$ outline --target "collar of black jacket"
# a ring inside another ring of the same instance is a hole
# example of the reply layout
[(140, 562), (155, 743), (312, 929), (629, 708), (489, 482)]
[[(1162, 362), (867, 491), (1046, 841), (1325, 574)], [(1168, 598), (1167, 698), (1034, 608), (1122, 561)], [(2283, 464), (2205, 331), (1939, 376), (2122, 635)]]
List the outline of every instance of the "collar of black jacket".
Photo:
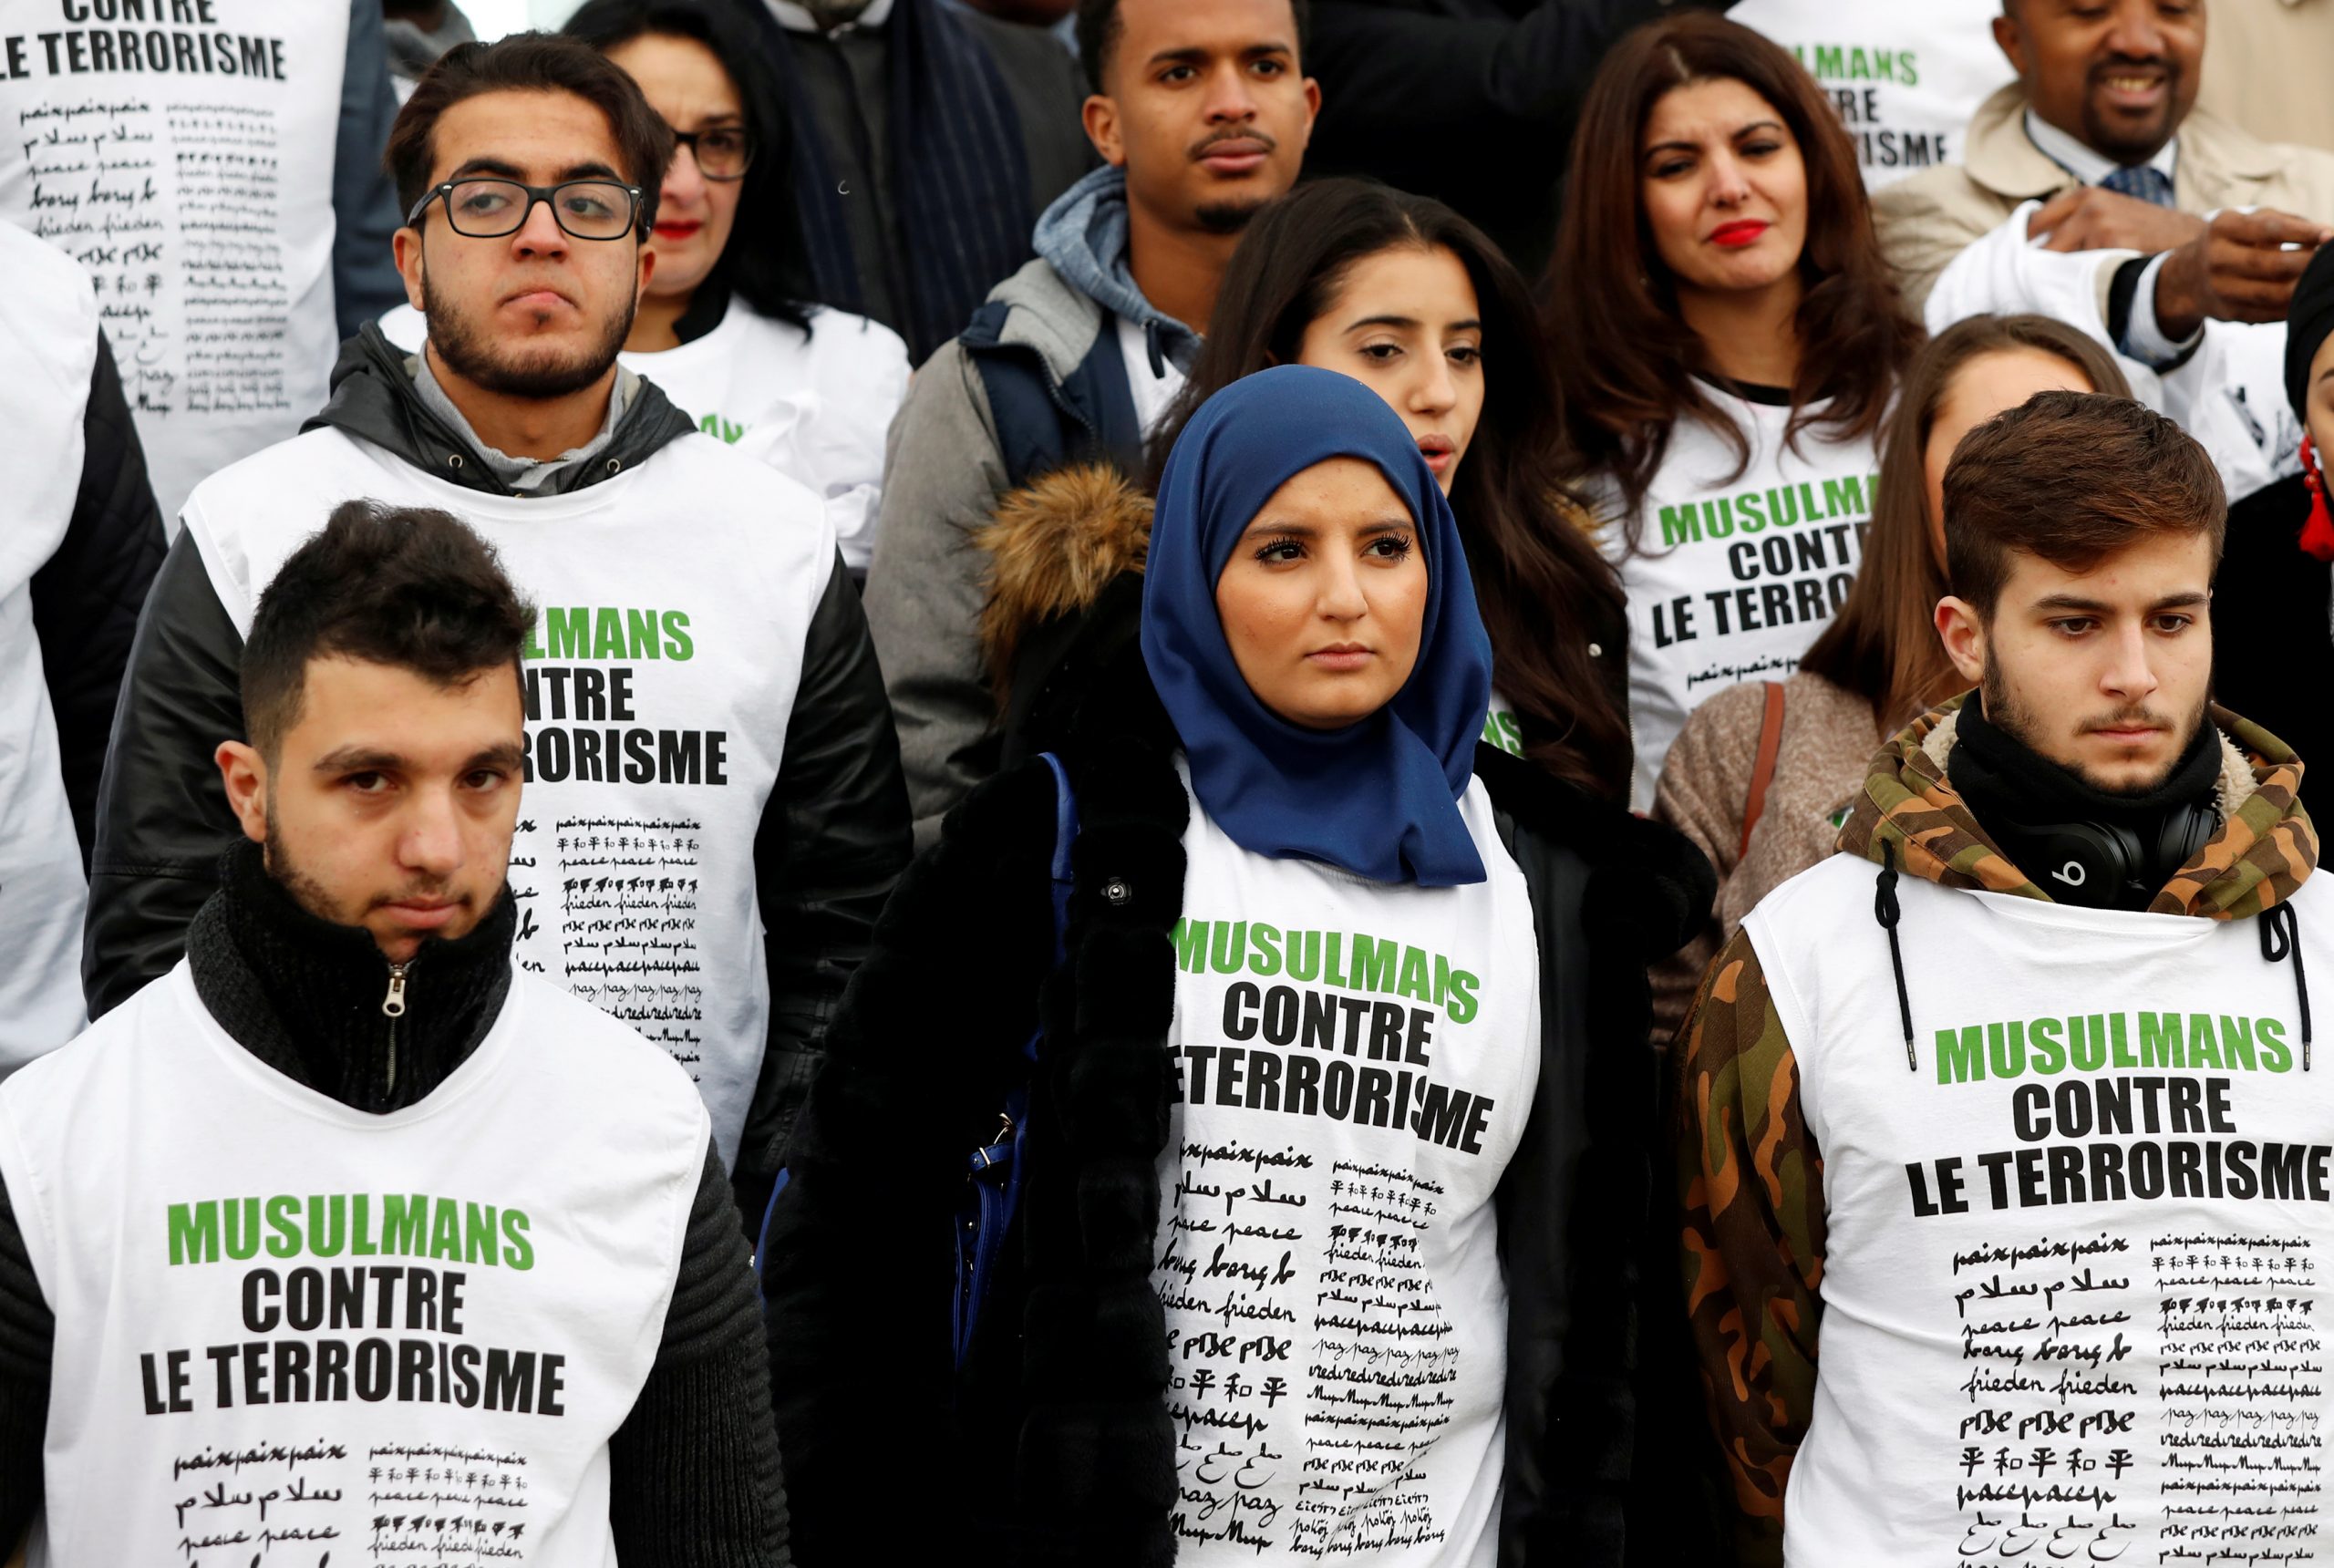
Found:
[[(421, 401), (407, 363), (410, 356), (388, 341), (371, 322), (345, 344), (332, 374), (326, 407), (302, 425), (303, 431), (330, 427), (382, 447), (421, 469), (463, 488), (501, 495), (518, 494), (498, 479), (470, 441), (447, 428)], [(633, 468), (674, 440), (697, 428), (654, 384), (642, 377), (607, 446), (594, 459), (555, 476), (543, 493), (566, 494)]]
[(405, 1012), (394, 1019), (383, 1013), (391, 968), (367, 931), (322, 920), (307, 912), (267, 872), (259, 845), (241, 840), (222, 859), (220, 886), (188, 928), (188, 955), (198, 995), (216, 1021), (253, 1056), (287, 1077), (354, 1109), (379, 1114), (420, 1101), (472, 1053), (498, 1016), (510, 986), (516, 918), (509, 889), (472, 933), (450, 942), (429, 938), (406, 967)]

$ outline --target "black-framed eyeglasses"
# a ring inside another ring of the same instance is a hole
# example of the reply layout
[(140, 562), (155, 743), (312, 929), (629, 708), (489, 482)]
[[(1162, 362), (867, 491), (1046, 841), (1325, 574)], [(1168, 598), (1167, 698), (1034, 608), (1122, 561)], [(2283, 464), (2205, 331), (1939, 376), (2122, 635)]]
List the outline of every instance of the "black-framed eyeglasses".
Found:
[(607, 180), (576, 180), (542, 188), (500, 178), (469, 178), (442, 183), (426, 193), (408, 215), (408, 226), (417, 226), (429, 204), (443, 199), (453, 232), (465, 237), (490, 238), (511, 235), (525, 224), (536, 202), (549, 203), (560, 229), (576, 239), (596, 241), (615, 241), (635, 231), (642, 194), (639, 189)]
[(740, 180), (751, 163), (754, 149), (749, 134), (743, 127), (722, 127), (688, 133), (674, 131), (676, 145), (688, 149), (703, 179), (724, 182)]

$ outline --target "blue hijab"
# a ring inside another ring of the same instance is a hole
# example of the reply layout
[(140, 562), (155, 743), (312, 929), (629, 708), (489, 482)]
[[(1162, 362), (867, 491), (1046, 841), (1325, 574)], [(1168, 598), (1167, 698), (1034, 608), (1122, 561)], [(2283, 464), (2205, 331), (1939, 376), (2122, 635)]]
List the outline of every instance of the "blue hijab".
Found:
[[(1161, 480), (1145, 574), (1141, 643), (1152, 679), (1185, 748), (1194, 793), (1209, 818), (1246, 851), (1269, 857), (1317, 859), (1376, 882), (1448, 886), (1483, 882), (1487, 873), (1456, 803), (1468, 785), (1491, 690), (1492, 657), (1452, 512), (1410, 435), (1389, 405), (1361, 383), (1338, 372), (1282, 366), (1238, 380), (1203, 403), (1176, 441)], [(1339, 457), (1374, 463), (1415, 519), (1430, 579), (1418, 660), (1410, 677), (1388, 705), (1368, 718), (1336, 731), (1309, 730), (1274, 715), (1248, 687), (1226, 643), (1214, 600), (1217, 583), (1240, 538), (1280, 485), (1309, 467)]]

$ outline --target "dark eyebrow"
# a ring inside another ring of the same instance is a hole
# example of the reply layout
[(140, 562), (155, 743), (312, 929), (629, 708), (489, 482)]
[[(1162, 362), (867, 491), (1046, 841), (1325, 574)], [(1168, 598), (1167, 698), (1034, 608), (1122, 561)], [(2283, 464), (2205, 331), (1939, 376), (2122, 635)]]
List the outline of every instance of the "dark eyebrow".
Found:
[(503, 160), (484, 156), (468, 159), (447, 177), (449, 181), (473, 176), (488, 176), (521, 181), (525, 178), (522, 170)]
[[(1196, 65), (1203, 64), (1218, 51), (1200, 46), (1188, 46), (1156, 51), (1145, 64), (1153, 67), (1167, 63)], [(1241, 58), (1251, 60), (1274, 56), (1294, 56), (1293, 46), (1275, 40), (1243, 46), (1237, 52)]]
[[(2071, 593), (2060, 593), (2044, 596), (2034, 603), (2033, 609), (2068, 611), (2094, 614), (2110, 613), (2115, 606)], [(2208, 603), (2209, 593), (2192, 590), (2167, 595), (2147, 606), (2150, 613), (2194, 606)]]
[[(1368, 316), (1355, 320), (1345, 330), (1349, 333), (1376, 325), (1394, 329), (1414, 329), (1422, 325), (1419, 318), (1389, 314)], [(1446, 324), (1445, 330), (1461, 331), (1482, 330), (1481, 319), (1470, 317)]]
[(516, 742), (508, 742), (480, 750), (468, 759), (461, 770), (466, 772), (491, 766), (516, 769), (523, 765), (524, 758), (524, 748)]
[[(1650, 158), (1662, 151), (1675, 150), (1692, 152), (1700, 150), (1700, 144), (1688, 141), (1673, 140), (1652, 145), (1641, 154), (1641, 158)], [(1759, 129), (1781, 130), (1784, 129), (1779, 121), (1771, 119), (1761, 119), (1738, 128), (1729, 134), (1729, 140), (1736, 140)]]
[[(1244, 531), (1243, 538), (1262, 531), (1286, 538), (1310, 540), (1318, 538), (1320, 531), (1311, 524), (1295, 521), (1282, 521), (1260, 516)], [(1359, 526), (1359, 531), (1367, 536), (1410, 530), (1418, 525), (1406, 514), (1380, 519)]]
[[(313, 766), (317, 773), (401, 770), (409, 766), (408, 760), (398, 753), (354, 743), (327, 753)], [(482, 749), (467, 759), (458, 771), (468, 772), (483, 767), (497, 766), (515, 769), (523, 763), (523, 748), (516, 743), (505, 743)]]
[(352, 744), (336, 748), (319, 758), (314, 766), (315, 772), (387, 771), (396, 770), (406, 766), (406, 758), (396, 753), (367, 746)]
[[(448, 176), (448, 181), (479, 176), (500, 178), (525, 183), (528, 178), (522, 170), (502, 159), (481, 155), (467, 160)], [(606, 163), (597, 160), (587, 160), (568, 166), (557, 174), (553, 184), (575, 180), (605, 178), (622, 182), (622, 176)]]

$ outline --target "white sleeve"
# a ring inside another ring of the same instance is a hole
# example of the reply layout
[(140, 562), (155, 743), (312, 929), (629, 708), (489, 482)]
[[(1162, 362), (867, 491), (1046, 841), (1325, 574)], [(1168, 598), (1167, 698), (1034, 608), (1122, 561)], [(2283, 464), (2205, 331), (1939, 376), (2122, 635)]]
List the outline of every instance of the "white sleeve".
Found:
[(2100, 302), (2115, 269), (2140, 253), (2122, 249), (2064, 253), (2048, 251), (2027, 237), (2027, 224), (2041, 203), (2030, 201), (2019, 205), (2005, 222), (1965, 249), (1947, 268), (1927, 299), (1924, 322), (1932, 335), (1940, 334), (1957, 322), (1978, 315), (2035, 314), (2053, 318), (2085, 334), (2115, 356), (2137, 400), (2165, 413), (2163, 387), (2153, 367), (2133, 356), (2111, 338)]
[(2100, 303), (2102, 279), (2137, 253), (2122, 250), (2063, 253), (2048, 251), (2027, 236), (2027, 225), (2041, 203), (2030, 201), (2019, 205), (2003, 223), (1965, 248), (1940, 275), (1926, 302), (1924, 317), (1932, 335), (1976, 315), (2029, 313), (2049, 315), (2074, 326), (2112, 348)]
[(2122, 342), (2116, 346), (2120, 353), (2161, 372), (2169, 370), (2197, 348), (2205, 335), (2204, 323), (2185, 339), (2176, 343), (2168, 339), (2160, 328), (2155, 307), (2156, 288), (2169, 252), (2158, 253), (2148, 262), (2139, 278)]
[(854, 324), (842, 312), (821, 312), (817, 330), (838, 337), (848, 332), (852, 341), (847, 351), (831, 348), (820, 358), (833, 414), (819, 421), (807, 459), (848, 569), (863, 579), (874, 553), (887, 433), (904, 399), (911, 373), (904, 342), (873, 321)]

